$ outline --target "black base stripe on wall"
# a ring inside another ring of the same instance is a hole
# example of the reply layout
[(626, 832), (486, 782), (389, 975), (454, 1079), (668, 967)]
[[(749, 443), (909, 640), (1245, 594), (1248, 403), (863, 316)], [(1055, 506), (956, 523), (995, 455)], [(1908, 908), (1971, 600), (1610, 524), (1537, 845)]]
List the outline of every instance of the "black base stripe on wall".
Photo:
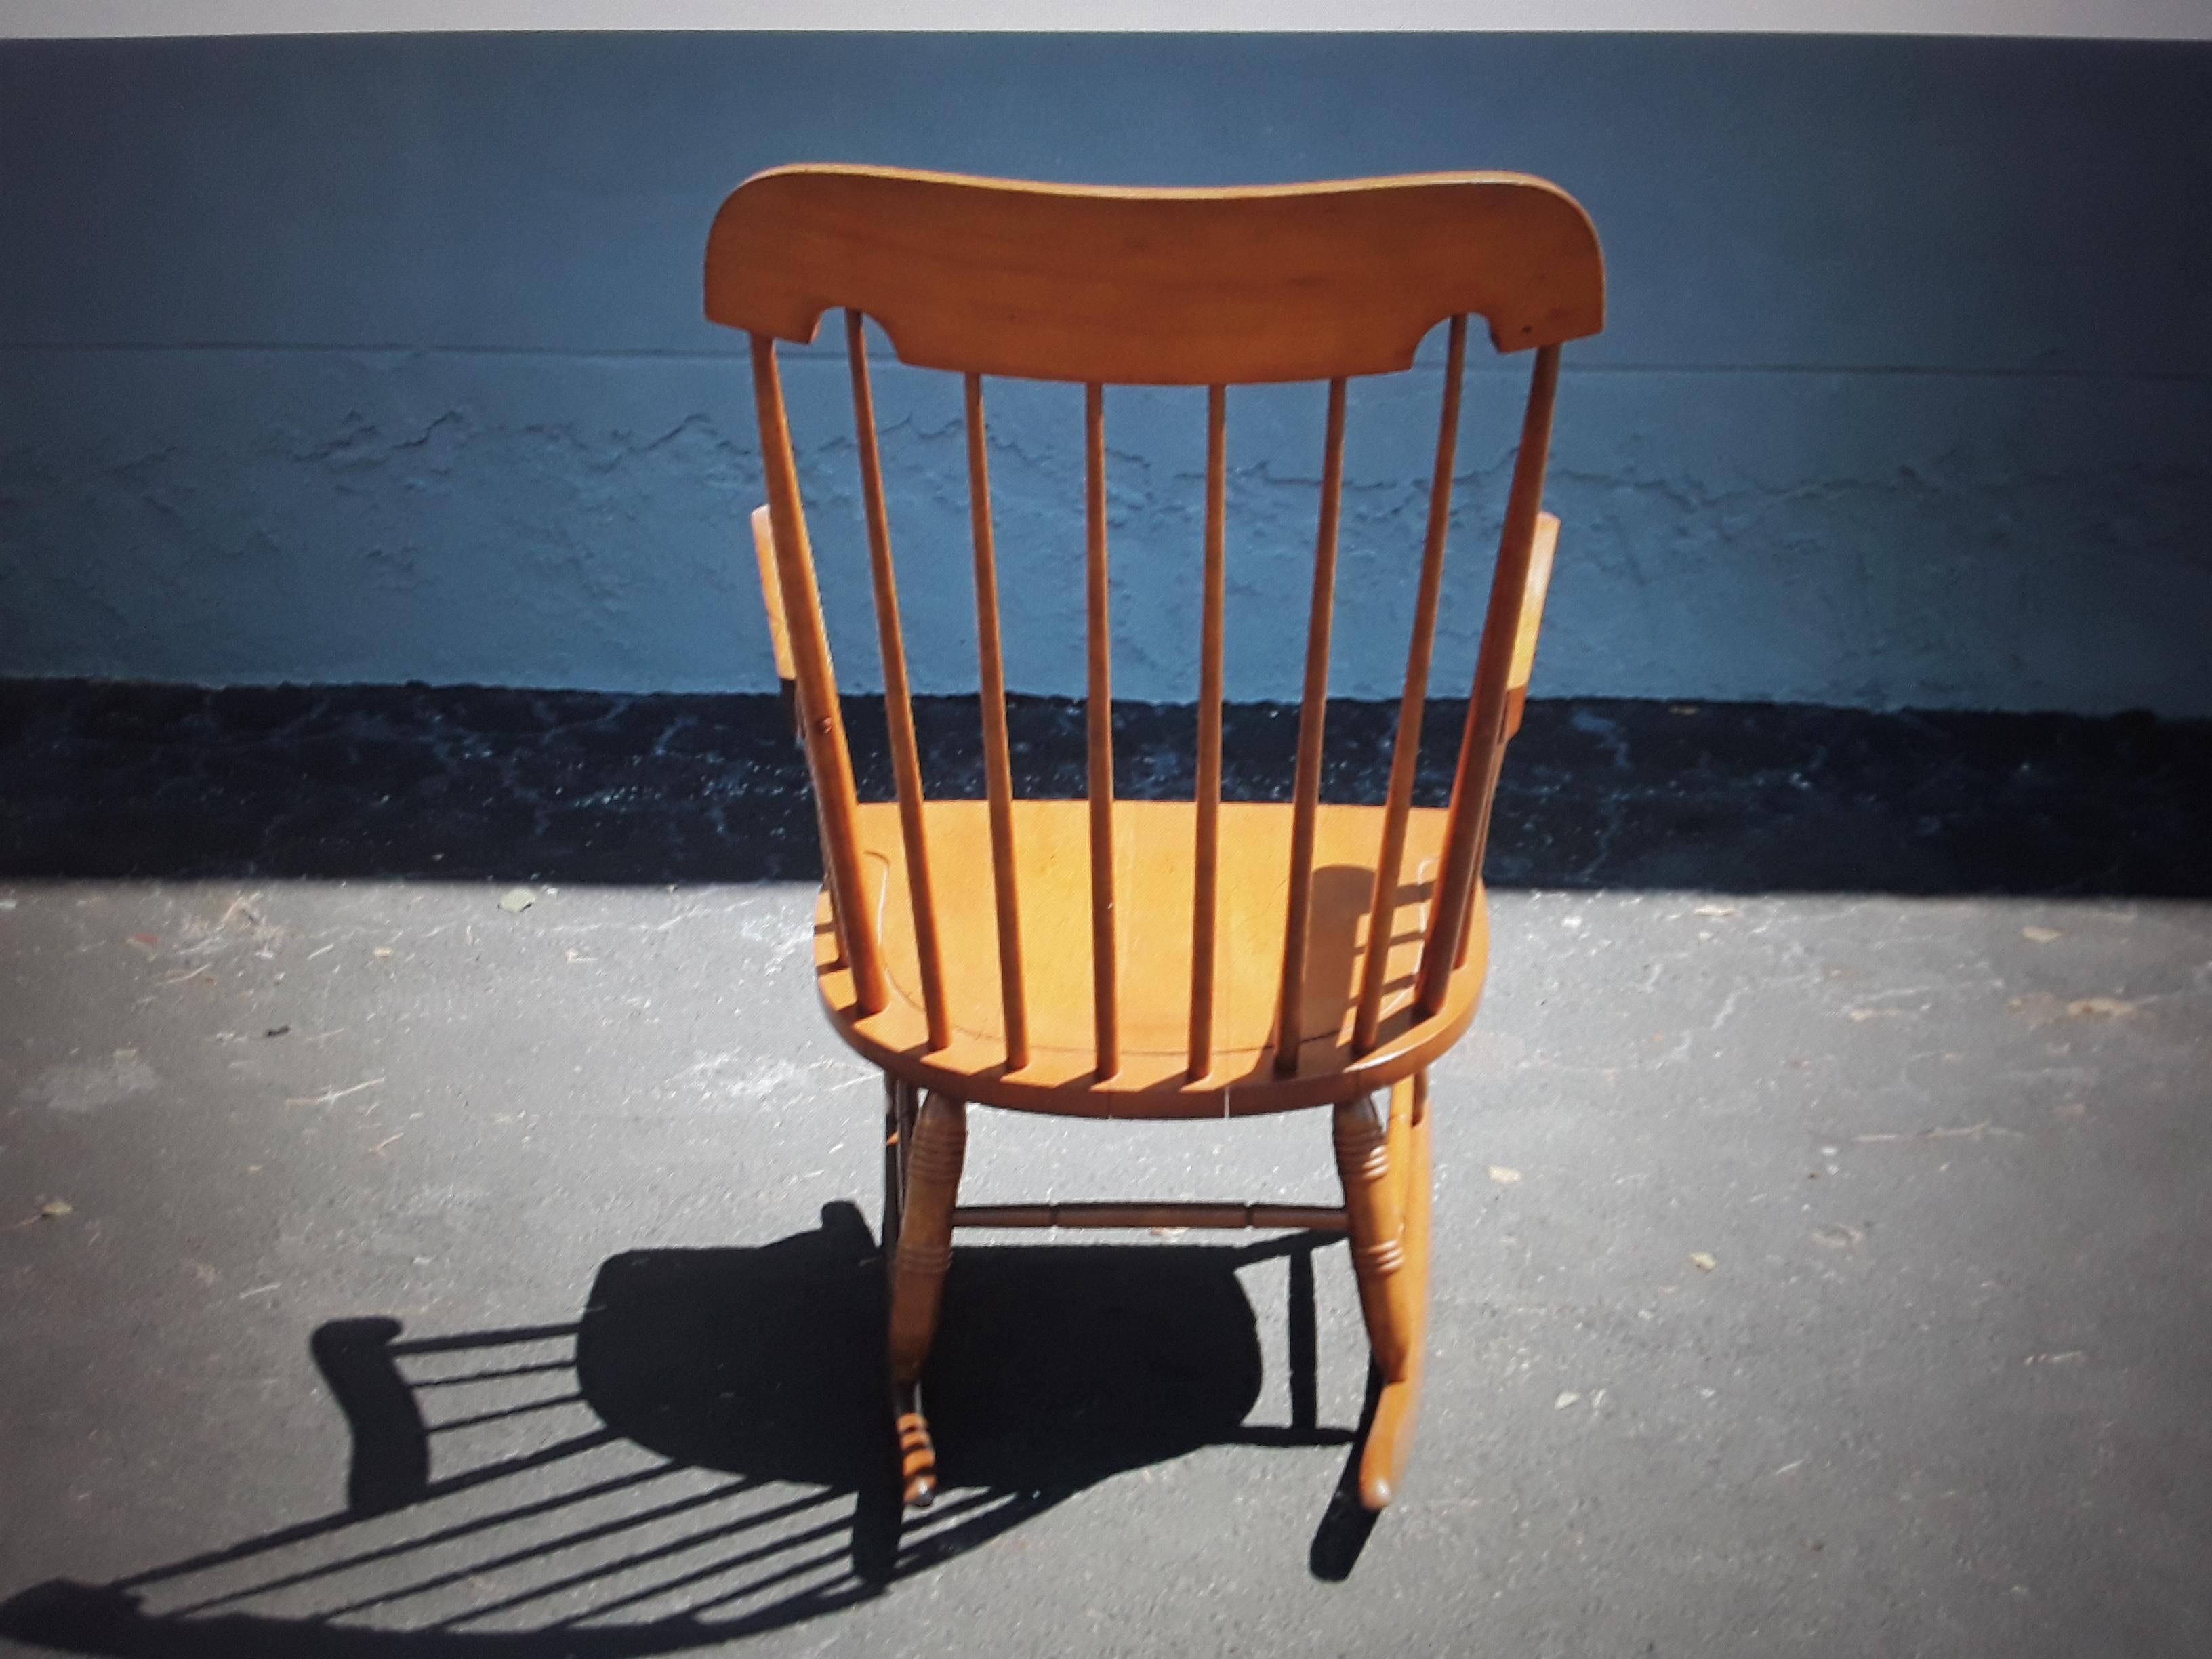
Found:
[[(804, 768), (775, 696), (634, 695), (423, 685), (208, 689), (77, 681), (0, 681), (0, 875), (15, 878), (415, 878), (683, 884), (817, 878), (820, 870)], [(1874, 712), (1809, 706), (1573, 700), (1532, 702), (1502, 779), (1488, 874), (1497, 887), (2212, 896), (2203, 836), (2212, 819), (2212, 722), (1956, 712)], [(1122, 704), (1115, 709), (1117, 789), (1127, 798), (1188, 797), (1195, 722), (1190, 708)], [(1079, 702), (1017, 697), (1011, 709), (1018, 785), (1030, 794), (1079, 795), (1085, 750)], [(1296, 709), (1243, 704), (1225, 716), (1224, 792), (1234, 799), (1283, 799), (1291, 775)], [(1382, 702), (1331, 705), (1325, 796), (1346, 801), (1381, 799), (1395, 708)], [(940, 797), (982, 793), (975, 699), (918, 699), (927, 788)], [(851, 698), (848, 713), (865, 798), (890, 793), (880, 701)], [(1464, 704), (1431, 703), (1419, 786), (1424, 800), (1443, 801)]]

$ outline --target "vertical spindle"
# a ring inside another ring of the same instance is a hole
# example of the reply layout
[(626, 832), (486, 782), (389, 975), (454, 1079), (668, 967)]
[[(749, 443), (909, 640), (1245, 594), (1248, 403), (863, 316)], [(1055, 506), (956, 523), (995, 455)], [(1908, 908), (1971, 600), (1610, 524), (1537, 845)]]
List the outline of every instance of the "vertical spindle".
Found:
[(983, 732), (995, 911), (1007, 1069), (1018, 1072), (1030, 1063), (1018, 904), (1018, 878), (1013, 839), (1012, 786), (981, 375), (965, 375), (965, 414), (981, 669)]
[(1211, 1071), (1217, 962), (1218, 874), (1224, 681), (1223, 641), (1225, 604), (1225, 387), (1208, 387), (1207, 472), (1204, 553), (1194, 861), (1193, 957), (1188, 1066), (1193, 1081)]
[(1086, 598), (1088, 780), (1095, 1040), (1097, 1078), (1109, 1079), (1119, 1070), (1114, 862), (1114, 791), (1112, 744), (1111, 655), (1103, 386), (1093, 382), (1085, 387), (1086, 463)]
[(929, 1048), (933, 1053), (949, 1046), (951, 1027), (942, 981), (942, 961), (928, 859), (924, 794), (900, 617), (862, 316), (857, 310), (846, 310), (846, 331), (878, 641), (884, 670), (885, 704)]
[(1370, 1051), (1378, 1040), (1382, 1000), (1422, 730), (1445, 556), (1464, 370), (1468, 319), (1462, 313), (1450, 319), (1445, 378), (1422, 562), (1417, 589), (1411, 640), (1368, 919), (1367, 936), (1352, 1044), (1355, 1054)]
[(1559, 347), (1548, 344), (1537, 349), (1449, 809), (1443, 854), (1435, 888), (1416, 988), (1416, 1006), (1425, 1016), (1441, 1009), (1453, 970), (1461, 963), (1487, 832), (1502, 750), (1508, 684), (1541, 501), (1559, 365)]
[(773, 339), (756, 333), (749, 339), (781, 596), (792, 647), (805, 749), (815, 791), (833, 912), (859, 1006), (864, 1015), (880, 1012), (887, 1001), (886, 983), (861, 878), (857, 799), (834, 673), (823, 625)]
[(1340, 377), (1329, 382), (1324, 461), (1299, 734), (1275, 1067), (1284, 1076), (1297, 1072), (1302, 1038), (1302, 1008), (1310, 910), (1312, 866), (1322, 759), (1328, 675), (1341, 491), (1346, 382)]

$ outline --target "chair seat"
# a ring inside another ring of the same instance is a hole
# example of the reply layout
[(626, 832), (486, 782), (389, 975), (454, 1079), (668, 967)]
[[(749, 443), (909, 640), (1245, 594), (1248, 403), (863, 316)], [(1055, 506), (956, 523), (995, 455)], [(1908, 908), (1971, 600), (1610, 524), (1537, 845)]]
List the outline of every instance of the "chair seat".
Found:
[(1030, 1062), (1017, 1073), (1006, 1069), (988, 806), (977, 800), (927, 802), (925, 820), (952, 1042), (930, 1054), (899, 812), (894, 802), (862, 805), (858, 828), (890, 997), (872, 1016), (859, 1012), (824, 900), (817, 910), (817, 963), (825, 1003), (840, 1031), (856, 1049), (908, 1081), (972, 1102), (1068, 1115), (1146, 1117), (1244, 1115), (1336, 1103), (1408, 1076), (1459, 1036), (1475, 1012), (1487, 953), (1486, 902), (1479, 888), (1468, 956), (1436, 1013), (1417, 1018), (1412, 993), (1446, 815), (1435, 808), (1412, 811), (1393, 927), (1380, 1041), (1367, 1055), (1352, 1054), (1351, 1033), (1366, 947), (1367, 914), (1384, 813), (1379, 806), (1319, 806), (1297, 1066), (1285, 1075), (1276, 1071), (1275, 1045), (1292, 811), (1287, 804), (1224, 802), (1220, 809), (1213, 1065), (1203, 1078), (1188, 1076), (1195, 810), (1192, 802), (1115, 802), (1114, 844), (1121, 1062), (1113, 1077), (1099, 1078), (1094, 1044), (1088, 803), (1082, 800), (1017, 800), (1012, 809)]

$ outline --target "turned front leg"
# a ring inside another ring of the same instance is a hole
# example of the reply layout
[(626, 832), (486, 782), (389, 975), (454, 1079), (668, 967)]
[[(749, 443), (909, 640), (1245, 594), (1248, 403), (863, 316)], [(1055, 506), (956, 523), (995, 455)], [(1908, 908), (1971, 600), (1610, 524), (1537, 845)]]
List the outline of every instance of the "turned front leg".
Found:
[(952, 1213), (964, 1159), (967, 1115), (964, 1103), (933, 1091), (915, 1117), (905, 1158), (904, 1194), (891, 1261), (888, 1344), (906, 1502), (925, 1507), (933, 1501), (936, 1488), (935, 1452), (918, 1396), (918, 1380), (937, 1329), (945, 1276), (950, 1266)]
[(1404, 1255), (1404, 1170), (1393, 1168), (1391, 1125), (1374, 1096), (1342, 1103), (1334, 1110), (1333, 1139), (1346, 1210), (1352, 1259), (1375, 1360), (1387, 1382), (1405, 1380), (1413, 1343), (1413, 1317)]
[(944, 1279), (950, 1264), (952, 1213), (963, 1163), (966, 1138), (966, 1104), (933, 1091), (926, 1097), (914, 1126), (912, 1147), (907, 1157), (906, 1192), (893, 1258), (890, 1335), (890, 1361), (894, 1380), (908, 1383), (918, 1378), (937, 1328)]

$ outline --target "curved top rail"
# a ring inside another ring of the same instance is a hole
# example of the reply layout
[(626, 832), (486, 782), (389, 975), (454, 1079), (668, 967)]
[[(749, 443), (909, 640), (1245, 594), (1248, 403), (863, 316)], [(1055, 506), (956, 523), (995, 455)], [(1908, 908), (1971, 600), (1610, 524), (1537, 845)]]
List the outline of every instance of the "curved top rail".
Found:
[(801, 165), (757, 173), (726, 199), (711, 229), (706, 269), (706, 314), (712, 321), (789, 342), (811, 341), (826, 310), (855, 307), (880, 324), (901, 361), (921, 367), (1043, 380), (1159, 385), (1224, 385), (1332, 378), (1403, 370), (1431, 326), (1462, 312), (1482, 316), (1499, 351), (1553, 344), (1597, 332), (1603, 324), (1603, 265), (1595, 231), (1579, 204), (1546, 180), (1506, 173), (1441, 173), (1299, 185), (1203, 189), (1130, 189), (1028, 183), (881, 167)]

